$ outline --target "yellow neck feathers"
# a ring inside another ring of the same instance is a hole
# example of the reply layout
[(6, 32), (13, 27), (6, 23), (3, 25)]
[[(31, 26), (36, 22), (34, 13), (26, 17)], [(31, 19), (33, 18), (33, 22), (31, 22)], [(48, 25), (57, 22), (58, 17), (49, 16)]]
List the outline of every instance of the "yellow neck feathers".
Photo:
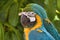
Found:
[(24, 30), (25, 40), (29, 40), (28, 35), (29, 37), (29, 33), (31, 29), (29, 28), (24, 28)]
[(29, 36), (28, 38), (29, 35), (29, 32), (32, 30), (34, 30), (41, 27), (42, 26), (42, 22), (40, 16), (38, 15), (36, 15), (36, 21), (37, 19), (35, 26), (32, 28), (24, 28), (25, 40), (29, 40)]
[(40, 16), (38, 15), (36, 15), (36, 21), (37, 19), (35, 26), (30, 30), (34, 30), (41, 27), (42, 26), (42, 22)]

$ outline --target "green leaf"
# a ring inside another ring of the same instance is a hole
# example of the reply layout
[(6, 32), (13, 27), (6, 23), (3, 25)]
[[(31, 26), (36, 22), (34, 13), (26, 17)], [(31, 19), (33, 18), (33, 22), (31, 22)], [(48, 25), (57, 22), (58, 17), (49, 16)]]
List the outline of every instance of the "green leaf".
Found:
[(12, 26), (16, 26), (18, 22), (18, 4), (14, 3), (15, 4), (12, 4), (9, 10), (9, 17), (8, 21)]
[(18, 3), (18, 0), (12, 0), (16, 3)]
[(12, 40), (17, 40), (17, 38), (16, 34), (12, 33), (11, 36), (12, 34)]
[(25, 5), (23, 3), (25, 2), (26, 4), (26, 0), (18, 0), (18, 4), (20, 8), (23, 6)]
[(5, 40), (17, 40), (17, 38), (16, 34), (12, 31), (13, 32), (9, 31), (7, 32), (5, 32)]
[(57, 0), (57, 7), (60, 12), (60, 0)]
[(17, 40), (21, 40), (22, 39), (21, 35), (22, 36), (19, 30), (14, 28), (13, 26), (7, 23), (3, 24), (9, 27), (11, 32), (14, 32), (17, 38)]
[(12, 40), (11, 36), (11, 32), (5, 32), (5, 36), (4, 37), (5, 39), (3, 40)]
[(51, 21), (53, 20), (56, 14), (56, 0), (46, 0), (45, 3), (46, 10), (49, 18)]
[(6, 3), (4, 6), (1, 7), (3, 7), (0, 11), (0, 22), (4, 22), (3, 23), (7, 20), (8, 12), (10, 5), (14, 2), (11, 0), (7, 2)]
[(28, 4), (33, 3), (40, 4), (38, 5), (44, 6), (44, 1), (46, 0), (37, 0), (39, 1), (35, 0), (26, 0), (23, 2), (23, 7), (24, 7)]
[(0, 11), (2, 9), (4, 5), (9, 1), (7, 0), (0, 0)]
[(4, 29), (2, 24), (0, 22), (0, 40), (4, 40)]
[(39, 1), (35, 0), (30, 0), (34, 3), (39, 4), (42, 6), (44, 6), (44, 1), (46, 0), (37, 0)]

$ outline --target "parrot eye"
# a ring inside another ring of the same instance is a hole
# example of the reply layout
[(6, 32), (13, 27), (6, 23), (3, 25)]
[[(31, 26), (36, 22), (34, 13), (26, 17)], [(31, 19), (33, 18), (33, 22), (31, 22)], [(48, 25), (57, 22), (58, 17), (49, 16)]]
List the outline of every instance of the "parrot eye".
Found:
[(35, 15), (35, 13), (33, 12), (28, 12), (28, 16), (30, 17), (34, 17)]
[(32, 14), (34, 14), (33, 12)]

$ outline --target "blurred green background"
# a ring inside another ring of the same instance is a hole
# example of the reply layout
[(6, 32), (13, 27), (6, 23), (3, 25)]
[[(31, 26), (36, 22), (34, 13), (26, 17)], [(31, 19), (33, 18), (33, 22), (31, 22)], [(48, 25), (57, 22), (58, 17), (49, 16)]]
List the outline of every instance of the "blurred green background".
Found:
[(60, 0), (0, 0), (0, 40), (24, 40), (23, 37), (24, 36), (23, 33), (23, 28), (21, 24), (20, 23), (20, 16), (19, 18), (18, 13), (22, 11), (22, 10), (27, 4), (32, 3), (36, 3), (44, 7), (50, 20), (51, 20), (57, 29), (60, 34)]

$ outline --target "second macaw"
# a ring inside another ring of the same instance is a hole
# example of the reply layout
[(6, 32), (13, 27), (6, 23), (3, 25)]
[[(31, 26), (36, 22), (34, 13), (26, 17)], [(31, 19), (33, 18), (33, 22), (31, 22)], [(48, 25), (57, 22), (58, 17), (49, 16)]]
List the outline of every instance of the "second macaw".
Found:
[(24, 11), (18, 14), (21, 15), (21, 24), (23, 25), (24, 29), (24, 36), (25, 40), (60, 40), (60, 37), (58, 32), (50, 20), (48, 19), (47, 14), (43, 7), (37, 4), (31, 3), (33, 4), (29, 4), (22, 10)]

